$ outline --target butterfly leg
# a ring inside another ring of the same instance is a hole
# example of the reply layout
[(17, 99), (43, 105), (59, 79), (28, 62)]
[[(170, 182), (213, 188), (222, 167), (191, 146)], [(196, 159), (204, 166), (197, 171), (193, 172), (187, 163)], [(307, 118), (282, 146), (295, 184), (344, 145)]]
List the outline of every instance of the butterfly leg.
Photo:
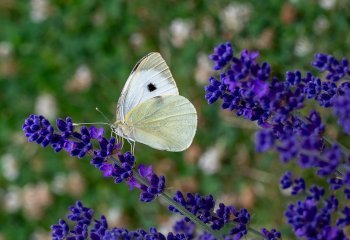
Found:
[(113, 138), (111, 137), (115, 137), (117, 145), (118, 144), (120, 144), (120, 148), (122, 149), (123, 145), (124, 141), (123, 143), (123, 138), (121, 137), (117, 134), (115, 133), (117, 132), (111, 131), (111, 136), (109, 137)]
[(121, 137), (121, 150), (123, 148), (124, 144), (124, 138)]
[(135, 141), (131, 140), (132, 146), (131, 144), (132, 151), (132, 155), (134, 155), (135, 147), (136, 144)]
[(131, 150), (130, 150), (133, 155), (134, 155), (135, 143), (136, 142), (130, 139), (126, 138), (131, 147)]

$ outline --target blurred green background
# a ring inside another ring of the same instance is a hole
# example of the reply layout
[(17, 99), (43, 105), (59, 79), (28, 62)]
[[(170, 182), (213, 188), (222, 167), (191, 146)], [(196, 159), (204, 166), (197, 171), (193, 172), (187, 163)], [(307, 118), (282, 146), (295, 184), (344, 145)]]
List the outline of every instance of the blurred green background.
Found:
[(28, 1), (0, 0), (0, 104), (1, 108), (0, 129), (0, 239), (50, 239), (50, 226), (67, 214), (67, 207), (78, 200), (95, 209), (97, 215), (106, 214), (111, 226), (127, 227), (132, 229), (156, 226), (166, 231), (174, 220), (162, 201), (145, 204), (139, 202), (137, 190), (130, 192), (125, 184), (115, 185), (112, 180), (103, 178), (98, 170), (89, 165), (89, 158), (76, 159), (63, 152), (55, 154), (51, 148), (43, 149), (35, 144), (27, 142), (20, 128), (25, 118), (32, 113), (42, 114), (51, 120), (70, 116), (76, 122), (91, 122), (104, 120), (94, 109), (98, 106), (109, 118), (114, 119), (116, 104), (122, 88), (134, 64), (148, 52), (159, 50), (167, 62), (177, 83), (180, 93), (192, 101), (199, 113), (199, 126), (194, 142), (189, 149), (181, 153), (161, 152), (140, 144), (136, 144), (136, 159), (138, 163), (152, 164), (158, 174), (166, 175), (169, 189), (212, 194), (220, 201), (249, 209), (252, 215), (252, 228), (274, 227), (282, 231), (285, 239), (294, 239), (283, 218), (283, 210), (292, 199), (279, 190), (278, 182), (283, 170), (294, 168), (293, 164), (282, 165), (274, 153), (262, 154), (255, 153), (253, 139), (256, 126), (220, 109), (218, 104), (207, 106), (204, 96), (204, 86), (211, 73), (211, 64), (207, 57), (215, 45), (224, 41), (232, 42), (237, 53), (246, 48), (260, 51), (262, 60), (270, 62), (275, 75), (282, 75), (286, 70), (309, 69), (313, 54), (317, 52), (331, 53), (339, 57), (349, 55), (350, 43), (350, 5), (348, 0), (232, 1), (189, 0), (183, 1), (107, 0), (103, 1), (91, 0), (32, 0)]

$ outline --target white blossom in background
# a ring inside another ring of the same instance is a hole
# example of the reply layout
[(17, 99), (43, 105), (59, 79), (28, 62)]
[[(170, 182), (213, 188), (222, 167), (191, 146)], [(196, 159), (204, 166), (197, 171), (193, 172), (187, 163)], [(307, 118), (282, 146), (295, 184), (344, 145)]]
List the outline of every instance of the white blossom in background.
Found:
[(66, 192), (67, 190), (67, 178), (65, 174), (63, 173), (59, 173), (55, 175), (51, 183), (51, 189), (53, 193), (58, 194), (62, 194)]
[(285, 189), (280, 188), (280, 190), (282, 194), (282, 195), (287, 196), (292, 196), (292, 187)]
[(55, 97), (53, 95), (46, 93), (39, 95), (36, 100), (35, 107), (35, 111), (36, 113), (44, 116), (49, 119), (53, 119), (56, 118), (57, 112), (57, 106)]
[(30, 16), (32, 21), (34, 22), (38, 22), (38, 23), (43, 21), (46, 20), (49, 15), (50, 8), (49, 3), (47, 0), (31, 0), (30, 3), (31, 10), (30, 11)]
[(16, 158), (11, 154), (9, 153), (7, 153), (3, 155), (0, 160), (2, 169), (2, 175), (9, 181), (13, 181), (17, 178), (19, 174), (18, 167), (18, 162)]
[(231, 3), (222, 10), (220, 14), (220, 17), (224, 30), (228, 31), (232, 31), (236, 33), (237, 33), (243, 30), (246, 26), (250, 19), (251, 13), (252, 11), (250, 6), (244, 4), (236, 3)]
[(321, 16), (317, 18), (314, 23), (313, 28), (314, 32), (318, 34), (321, 34), (328, 30), (330, 26), (330, 24), (327, 18), (323, 16)]
[(191, 33), (193, 32), (193, 25), (192, 21), (183, 19), (175, 19), (171, 22), (169, 30), (171, 35), (171, 41), (174, 46), (179, 48), (183, 46), (187, 40), (191, 37)]
[(120, 224), (122, 220), (122, 210), (119, 208), (116, 207), (108, 209), (106, 216), (107, 221), (110, 226), (115, 226), (120, 225)]
[(301, 37), (296, 41), (294, 49), (294, 54), (299, 57), (303, 57), (310, 53), (313, 49), (312, 44), (309, 39), (308, 39), (305, 37)]
[(0, 59), (5, 59), (9, 57), (10, 57), (11, 54), (13, 50), (13, 47), (11, 43), (6, 41), (1, 41), (0, 44)]
[[(15, 75), (17, 72), (17, 63), (12, 53), (13, 53), (13, 46), (11, 42), (4, 41), (0, 41), (0, 74), (2, 77), (2, 79), (8, 79), (6, 78)], [(1, 33), (1, 29), (0, 31)]]
[(203, 18), (201, 22), (201, 26), (203, 30), (204, 33), (209, 36), (214, 36), (215, 34), (215, 24), (213, 19), (209, 17), (207, 17), (207, 16)]
[(15, 212), (20, 209), (22, 205), (21, 190), (19, 187), (15, 186), (10, 186), (6, 192), (5, 192), (2, 204), (5, 211), (11, 213)]
[(207, 84), (207, 83), (212, 71), (212, 66), (210, 59), (209, 59), (207, 54), (203, 53), (199, 53), (197, 57), (197, 65), (195, 69), (195, 74), (194, 72), (196, 82), (200, 85), (204, 85)]
[(138, 32), (131, 34), (131, 35), (129, 39), (129, 42), (133, 47), (138, 48), (142, 47), (144, 45), (145, 39), (142, 33), (139, 33)]
[(335, 8), (337, 1), (338, 0), (319, 0), (319, 3), (322, 8), (326, 10), (331, 10)]
[(219, 171), (221, 167), (221, 163), (224, 152), (224, 144), (219, 142), (220, 143), (217, 143), (213, 146), (209, 147), (202, 155), (199, 159), (198, 164), (200, 169), (205, 173), (209, 175), (213, 174)]
[(79, 196), (85, 192), (86, 186), (85, 181), (81, 174), (77, 171), (72, 171), (74, 172), (70, 172), (67, 178), (66, 187), (67, 191), (70, 195), (78, 197)]
[(86, 187), (85, 181), (84, 179), (79, 172), (73, 171), (75, 172), (71, 172), (67, 175), (63, 173), (59, 173), (55, 175), (52, 182), (51, 183), (51, 189), (53, 193), (58, 194), (68, 193), (73, 196), (79, 196), (85, 191)]
[(66, 90), (73, 92), (79, 92), (84, 91), (90, 88), (92, 83), (93, 78), (92, 77), (92, 73), (90, 69), (87, 65), (80, 65), (76, 70), (73, 76), (67, 83), (65, 86), (66, 88)]
[(41, 228), (40, 230), (36, 230), (31, 234), (30, 239), (31, 240), (48, 240), (52, 239), (51, 233), (43, 230)]
[(26, 184), (23, 189), (22, 192), (23, 209), (25, 214), (29, 217), (33, 219), (39, 219), (43, 216), (45, 208), (49, 206), (50, 205), (52, 201), (52, 197), (50, 191), (49, 192), (49, 187), (46, 182), (40, 182), (34, 185), (32, 184)]

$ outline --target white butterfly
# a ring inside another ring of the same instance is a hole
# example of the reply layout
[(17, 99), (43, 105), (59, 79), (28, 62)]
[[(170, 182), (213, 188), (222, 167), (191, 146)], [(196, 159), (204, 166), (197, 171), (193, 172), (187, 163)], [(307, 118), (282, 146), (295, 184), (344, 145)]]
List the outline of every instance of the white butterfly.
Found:
[(187, 149), (191, 144), (195, 134), (197, 126), (197, 114), (195, 109), (189, 100), (184, 97), (179, 95), (177, 86), (167, 65), (159, 53), (149, 53), (138, 62), (133, 69), (123, 89), (117, 105), (116, 116), (116, 122), (111, 126), (114, 133), (132, 142), (139, 142), (156, 149), (175, 152)]

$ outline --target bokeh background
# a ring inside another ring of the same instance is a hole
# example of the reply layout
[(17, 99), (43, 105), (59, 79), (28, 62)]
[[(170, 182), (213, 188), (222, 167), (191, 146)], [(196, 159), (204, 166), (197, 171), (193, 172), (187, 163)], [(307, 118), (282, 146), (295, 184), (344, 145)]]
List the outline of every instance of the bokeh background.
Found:
[[(292, 233), (283, 218), (283, 210), (290, 201), (295, 200), (280, 191), (278, 184), (282, 171), (293, 168), (293, 164), (282, 165), (274, 153), (256, 154), (253, 141), (256, 126), (236, 117), (232, 113), (220, 110), (219, 104), (208, 106), (204, 98), (204, 86), (211, 73), (211, 64), (207, 56), (216, 44), (225, 41), (231, 41), (237, 53), (246, 48), (260, 51), (262, 61), (268, 61), (273, 67), (273, 73), (280, 76), (287, 70), (303, 69), (310, 70), (310, 63), (314, 53), (321, 52), (331, 53), (338, 57), (349, 56), (350, 42), (350, 4), (348, 0), (233, 1), (191, 0), (182, 1), (110, 0), (30, 0), (26, 1), (0, 0), (0, 221), (0, 239), (50, 239), (50, 226), (66, 215), (68, 206), (78, 200), (95, 209), (97, 215), (105, 214), (111, 225), (133, 229), (154, 226), (167, 230), (174, 219), (160, 200), (147, 204), (138, 202), (138, 191), (129, 191), (126, 185), (115, 185), (112, 180), (103, 178), (98, 170), (89, 165), (89, 158), (76, 159), (63, 152), (58, 153), (27, 142), (20, 128), (25, 118), (32, 113), (42, 114), (51, 120), (71, 116), (75, 122), (91, 122), (104, 120), (94, 109), (98, 106), (109, 118), (114, 119), (116, 104), (122, 88), (134, 64), (148, 52), (159, 51), (166, 60), (178, 85), (181, 94), (190, 99), (196, 107), (199, 115), (199, 126), (194, 142), (189, 149), (181, 153), (161, 152), (140, 144), (136, 145), (136, 158), (139, 163), (153, 164), (156, 172), (167, 177), (169, 189), (212, 194), (220, 201), (249, 209), (252, 214), (252, 227), (274, 227), (282, 231), (285, 239), (293, 239)], [(312, 178), (313, 173), (304, 172)]]

